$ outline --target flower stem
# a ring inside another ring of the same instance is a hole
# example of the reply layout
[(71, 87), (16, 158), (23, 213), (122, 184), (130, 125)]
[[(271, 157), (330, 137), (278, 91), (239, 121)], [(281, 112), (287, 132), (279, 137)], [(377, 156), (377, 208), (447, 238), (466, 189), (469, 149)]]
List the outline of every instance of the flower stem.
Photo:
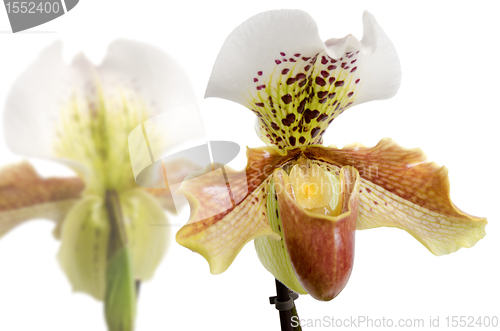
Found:
[(108, 326), (108, 331), (133, 331), (134, 327), (138, 286), (133, 276), (133, 268), (131, 254), (127, 239), (125, 226), (118, 194), (114, 191), (107, 191), (105, 195), (105, 206), (107, 211), (110, 228), (107, 256), (106, 277), (105, 305), (104, 303), (106, 321)]
[[(291, 307), (288, 309), (279, 309), (277, 304), (276, 307), (279, 311), (281, 328), (281, 331), (301, 331), (301, 327), (298, 323), (298, 316), (294, 300), (291, 295), (291, 292), (286, 286), (276, 279), (275, 281), (276, 285), (277, 292), (277, 296), (274, 298), (276, 303), (285, 303), (291, 300)], [(295, 317), (293, 321), (291, 317)], [(298, 324), (297, 326), (294, 324)]]
[(112, 257), (127, 244), (127, 238), (119, 198), (115, 191), (106, 191), (105, 198), (105, 204), (110, 224), (110, 230), (111, 228), (109, 239), (108, 250), (107, 254), (108, 256), (108, 260)]

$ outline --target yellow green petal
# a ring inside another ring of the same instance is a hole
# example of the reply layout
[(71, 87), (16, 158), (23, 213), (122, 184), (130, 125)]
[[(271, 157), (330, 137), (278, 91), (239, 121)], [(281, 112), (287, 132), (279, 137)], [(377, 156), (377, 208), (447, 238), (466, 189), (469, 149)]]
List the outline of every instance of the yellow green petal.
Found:
[(70, 211), (66, 217), (62, 228), (61, 239), (62, 243), (58, 255), (59, 262), (72, 285), (74, 291), (87, 293), (99, 300), (104, 299), (105, 283), (105, 274), (107, 262), (107, 252), (110, 228), (107, 212), (102, 199), (94, 196), (89, 196), (78, 202)]
[[(71, 209), (64, 221), (61, 238), (62, 242), (58, 256), (60, 264), (72, 285), (75, 291), (87, 293), (100, 300), (104, 299), (107, 260), (110, 229), (110, 221), (103, 198), (95, 196), (87, 196)], [(150, 279), (165, 253), (168, 237), (167, 219), (161, 207), (151, 195), (139, 189), (134, 189), (123, 193), (119, 196), (130, 252), (134, 279), (141, 280), (146, 280)]]
[(127, 237), (133, 264), (133, 272), (135, 279), (146, 281), (152, 278), (157, 267), (161, 261), (166, 251), (170, 230), (167, 218), (163, 210), (157, 201), (150, 195), (140, 189), (136, 189), (127, 191), (120, 195), (120, 199)]

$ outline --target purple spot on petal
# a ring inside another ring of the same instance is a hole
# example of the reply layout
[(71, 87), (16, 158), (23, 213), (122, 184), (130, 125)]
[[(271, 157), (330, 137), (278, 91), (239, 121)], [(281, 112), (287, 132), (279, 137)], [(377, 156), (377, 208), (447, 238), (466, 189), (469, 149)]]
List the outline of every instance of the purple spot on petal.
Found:
[(290, 94), (286, 94), (288, 95), (285, 95), (281, 97), (282, 101), (286, 104), (288, 104), (292, 102), (292, 96)]
[(306, 78), (306, 75), (302, 73), (298, 73), (300, 74), (297, 74), (295, 78), (297, 81), (302, 80)]
[(322, 78), (323, 77), (317, 76), (315, 80), (316, 84), (321, 86), (325, 86), (326, 85), (326, 81)]
[(287, 118), (282, 119), (283, 126), (284, 125), (288, 127), (295, 122), (295, 118), (296, 120), (295, 114), (289, 114), (285, 117)]
[(312, 121), (311, 120), (319, 116), (319, 114), (320, 114), (318, 110), (315, 110), (311, 111), (310, 109), (306, 109), (305, 113), (304, 114), (306, 123), (308, 124)]
[(322, 114), (318, 116), (317, 120), (318, 122), (325, 121), (328, 117), (328, 115), (324, 114)]
[(300, 103), (298, 108), (297, 110), (299, 114), (302, 114), (304, 111), (305, 106), (306, 102), (306, 101), (304, 98)]
[(319, 98), (321, 99), (328, 95), (328, 91), (321, 91), (317, 92), (318, 99)]

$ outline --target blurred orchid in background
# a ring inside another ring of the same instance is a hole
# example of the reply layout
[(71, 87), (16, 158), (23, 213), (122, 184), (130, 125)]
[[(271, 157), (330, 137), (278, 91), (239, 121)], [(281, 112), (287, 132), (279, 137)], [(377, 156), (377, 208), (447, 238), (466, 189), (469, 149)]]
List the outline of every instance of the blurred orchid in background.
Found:
[[(355, 230), (386, 226), (406, 230), (434, 254), (439, 255), (455, 252), (462, 247), (471, 247), (485, 235), (486, 220), (466, 214), (454, 206), (450, 199), (447, 169), (429, 161), (420, 149), (405, 149), (386, 137), (371, 149), (356, 143), (340, 149), (334, 146), (322, 147), (322, 137), (331, 122), (347, 108), (367, 101), (390, 98), (396, 94), (401, 80), (400, 63), (393, 45), (371, 14), (365, 12), (363, 16), (364, 34), (361, 42), (351, 35), (321, 42), (314, 20), (306, 13), (295, 9), (261, 13), (247, 20), (228, 36), (215, 63), (205, 96), (223, 98), (245, 105), (257, 115), (256, 132), (269, 147), (247, 149), (247, 168), (239, 172), (227, 169), (227, 183), (220, 184), (206, 169), (203, 182), (185, 181), (178, 192), (185, 195), (192, 207), (190, 220), (177, 234), (176, 239), (182, 245), (204, 256), (209, 263), (211, 272), (216, 275), (226, 270), (246, 243), (254, 239), (258, 255), (265, 268), (287, 287), (299, 293), (308, 293), (318, 300), (330, 300), (337, 296), (347, 283), (353, 267)], [(234, 204), (231, 209), (224, 211), (217, 210), (227, 185)]]
[[(7, 99), (4, 114), (4, 126), (7, 142), (12, 151), (25, 156), (46, 158), (63, 163), (78, 173), (76, 178), (40, 178), (28, 162), (5, 167), (0, 172), (0, 236), (23, 222), (37, 218), (47, 218), (56, 222), (55, 236), (62, 241), (58, 257), (61, 266), (75, 290), (84, 292), (99, 300), (105, 300), (106, 319), (110, 330), (132, 330), (134, 325), (137, 284), (152, 278), (156, 268), (164, 256), (169, 234), (164, 208), (173, 211), (170, 189), (142, 189), (136, 184), (129, 156), (128, 134), (151, 116), (195, 102), (194, 93), (185, 74), (174, 60), (153, 46), (131, 41), (114, 41), (101, 65), (95, 66), (82, 54), (76, 56), (70, 65), (63, 62), (62, 45), (59, 41), (46, 48), (14, 84)], [(191, 172), (190, 164), (175, 166), (179, 181)], [(163, 180), (163, 172), (157, 179)]]

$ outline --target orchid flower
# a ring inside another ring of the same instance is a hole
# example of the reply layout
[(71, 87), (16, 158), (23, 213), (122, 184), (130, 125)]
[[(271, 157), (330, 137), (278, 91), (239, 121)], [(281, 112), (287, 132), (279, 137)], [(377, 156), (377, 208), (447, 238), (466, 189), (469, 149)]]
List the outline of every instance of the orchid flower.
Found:
[[(225, 98), (245, 106), (257, 115), (255, 128), (258, 135), (269, 146), (247, 149), (248, 164), (242, 172), (226, 168), (227, 180), (221, 185), (207, 168), (201, 181), (185, 181), (177, 192), (186, 196), (192, 208), (189, 222), (176, 235), (178, 243), (204, 256), (209, 263), (211, 273), (219, 274), (227, 269), (245, 244), (254, 239), (259, 258), (266, 269), (291, 290), (325, 301), (333, 299), (345, 286), (353, 269), (355, 230), (383, 227), (396, 227), (407, 231), (435, 255), (452, 253), (463, 247), (471, 247), (485, 235), (486, 219), (469, 215), (458, 209), (450, 200), (447, 169), (429, 161), (420, 149), (405, 149), (386, 137), (374, 147), (352, 144), (340, 149), (334, 146), (326, 147), (321, 145), (324, 132), (336, 117), (352, 106), (373, 100), (390, 98), (397, 93), (401, 78), (400, 64), (394, 46), (371, 14), (365, 12), (363, 16), (364, 35), (361, 41), (350, 35), (340, 39), (320, 40), (314, 20), (306, 13), (296, 10), (282, 10), (262, 13), (251, 18), (234, 30), (226, 40), (216, 60), (205, 96)], [(217, 209), (227, 186), (233, 206), (227, 210)]]
[[(186, 75), (171, 58), (155, 47), (131, 41), (117, 41), (112, 43), (102, 64), (96, 67), (81, 53), (69, 65), (62, 60), (62, 45), (59, 41), (46, 48), (12, 87), (5, 106), (4, 125), (7, 143), (14, 152), (25, 156), (46, 158), (61, 162), (73, 169), (79, 176), (72, 178), (41, 178), (27, 162), (0, 170), (0, 235), (30, 219), (47, 218), (56, 222), (55, 236), (62, 242), (58, 255), (59, 262), (75, 291), (87, 293), (96, 299), (106, 301), (106, 316), (111, 330), (132, 330), (135, 311), (136, 282), (150, 280), (165, 253), (169, 236), (168, 221), (162, 207), (171, 210), (173, 205), (169, 189), (143, 189), (136, 184), (129, 155), (128, 135), (133, 129), (152, 116), (194, 102), (194, 94)], [(185, 164), (169, 175), (183, 179), (191, 170), (189, 164)]]

